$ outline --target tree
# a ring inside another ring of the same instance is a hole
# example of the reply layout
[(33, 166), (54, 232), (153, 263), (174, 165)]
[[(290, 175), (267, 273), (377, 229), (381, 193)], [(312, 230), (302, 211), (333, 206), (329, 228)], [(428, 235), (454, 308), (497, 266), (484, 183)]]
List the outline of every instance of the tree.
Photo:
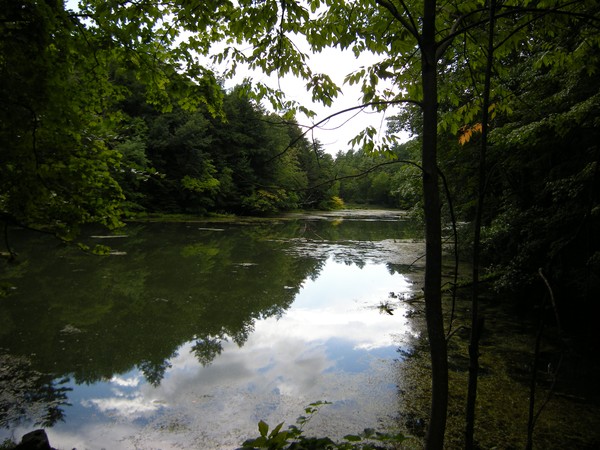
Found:
[[(116, 148), (121, 151), (129, 170), (123, 170), (118, 178), (125, 188), (129, 207), (147, 211), (176, 212), (201, 214), (211, 211), (221, 211), (252, 214), (261, 214), (296, 208), (303, 202), (308, 184), (307, 174), (300, 161), (301, 153), (309, 144), (298, 132), (294, 124), (284, 121), (277, 115), (267, 113), (245, 94), (245, 86), (239, 86), (224, 94), (221, 116), (214, 116), (204, 107), (191, 112), (176, 106), (168, 113), (147, 104), (145, 96), (133, 95), (122, 101), (126, 115), (120, 130), (120, 141)], [(139, 92), (140, 83), (130, 83), (131, 92)]]
[(299, 164), (306, 175), (306, 186), (302, 201), (302, 206), (306, 208), (320, 208), (327, 209), (332, 198), (339, 195), (339, 184), (331, 181), (334, 177), (334, 161), (331, 155), (327, 154), (318, 141), (309, 142), (307, 139), (299, 139), (302, 135), (298, 127), (292, 126), (290, 129), (290, 137), (295, 144)]
[[(53, 233), (64, 239), (73, 239), (83, 224), (98, 223), (110, 228), (119, 227), (124, 197), (120, 182), (130, 190), (138, 183), (140, 173), (147, 170), (142, 139), (145, 132), (134, 123), (129, 124), (119, 102), (132, 92), (119, 80), (125, 74), (136, 79), (145, 100), (166, 110), (172, 109), (174, 104), (190, 109), (203, 105), (213, 114), (218, 114), (221, 90), (213, 76), (188, 57), (186, 76), (176, 76), (183, 54), (173, 55), (156, 37), (153, 20), (157, 15), (136, 17), (146, 24), (135, 29), (138, 23), (117, 14), (110, 20), (106, 20), (114, 5), (104, 3), (99, 6), (99, 14), (92, 18), (84, 4), (78, 13), (65, 10), (63, 2), (22, 0), (4, 2), (0, 19), (0, 143), (2, 150), (0, 157), (0, 216), (5, 225), (17, 225)], [(196, 183), (186, 183), (196, 191)]]
[(77, 26), (63, 9), (61, 3), (27, 1), (7, 2), (2, 9), (0, 27), (0, 144), (2, 151), (0, 158), (0, 213), (5, 224), (15, 224), (49, 231), (70, 240), (84, 223), (97, 222), (109, 227), (119, 226), (119, 205), (122, 198), (121, 190), (112, 175), (119, 162), (119, 154), (107, 146), (107, 135), (111, 129), (113, 117), (104, 114), (104, 101), (112, 93), (102, 68), (97, 67), (92, 59), (86, 58), (85, 41), (75, 38)]
[(550, 276), (559, 302), (566, 301), (568, 295), (570, 307), (562, 306), (563, 320), (579, 310), (578, 331), (593, 309), (590, 299), (598, 285), (592, 281), (595, 266), (593, 262), (599, 243), (585, 231), (596, 224), (597, 217), (592, 211), (599, 202), (596, 193), (598, 155), (597, 148), (598, 127), (594, 123), (598, 117), (598, 41), (592, 14), (594, 10), (581, 10), (589, 19), (579, 21), (575, 16), (547, 17), (543, 27), (538, 26), (531, 30), (538, 39), (512, 60), (510, 74), (504, 79), (514, 94), (509, 104), (514, 114), (498, 118), (490, 136), (492, 147), (490, 164), (498, 166), (489, 183), (489, 202), (497, 208), (493, 214), (488, 213), (483, 231), (483, 255), (489, 264), (492, 253), (498, 268), (506, 269), (497, 287), (529, 293), (539, 278), (536, 271), (541, 267)]
[[(480, 265), (480, 229), (485, 233), (489, 223), (504, 205), (512, 203), (510, 189), (498, 187), (499, 172), (504, 177), (509, 171), (503, 161), (508, 155), (523, 155), (522, 150), (505, 151), (506, 136), (493, 128), (503, 129), (503, 121), (512, 122), (518, 111), (531, 113), (531, 106), (545, 103), (540, 96), (534, 101), (525, 98), (527, 80), (535, 79), (543, 72), (551, 90), (565, 81), (559, 73), (565, 69), (583, 85), (591, 85), (592, 98), (597, 85), (593, 78), (595, 57), (588, 53), (599, 44), (593, 30), (597, 29), (597, 6), (588, 8), (581, 4), (571, 10), (571, 3), (544, 5), (547, 9), (516, 7), (512, 11), (499, 2), (500, 11), (492, 1), (488, 8), (487, 49), (483, 32), (478, 40), (483, 43), (478, 53), (474, 48), (464, 66), (448, 65), (451, 83), (458, 84), (457, 79), (471, 79), (471, 87), (455, 99), (464, 122), (442, 121), (446, 129), (454, 127), (450, 135), (455, 135), (458, 125), (459, 143), (445, 145), (455, 151), (462, 147), (479, 147), (479, 168), (472, 167), (471, 160), (474, 155), (469, 150), (461, 157), (459, 152), (443, 159), (453, 161), (465, 177), (463, 185), (470, 186), (469, 177), (479, 186), (465, 190), (470, 194), (460, 199), (463, 203), (462, 210), (464, 219), (473, 220), (474, 234), (470, 250), (473, 256), (473, 291), (470, 354), (471, 361), (467, 415), (466, 448), (472, 448), (478, 363), (478, 337), (481, 331), (482, 318), (478, 318), (478, 284)], [(528, 267), (529, 277), (537, 277), (537, 267), (547, 267), (550, 258), (536, 258), (535, 267)], [(550, 216), (564, 222), (550, 205), (544, 205), (545, 223), (557, 223)], [(536, 231), (524, 240), (518, 239), (525, 247), (539, 239), (548, 245), (549, 232), (541, 239)], [(574, 91), (562, 99), (561, 109), (569, 110), (579, 94)], [(554, 154), (550, 149), (563, 139), (549, 128), (546, 136), (556, 144), (547, 146), (544, 152)], [(553, 162), (544, 168), (551, 173), (563, 166), (555, 156)], [(450, 100), (444, 106), (447, 118), (457, 117)], [(516, 14), (519, 20), (517, 25), (500, 21), (509, 14)], [(537, 179), (548, 181), (548, 172), (523, 180), (526, 185)], [(539, 160), (528, 154), (521, 163), (538, 165)], [(488, 141), (492, 146), (492, 161), (487, 165)], [(581, 108), (594, 116), (592, 102)], [(586, 140), (595, 134), (591, 128), (582, 132)], [(585, 214), (577, 214), (579, 224), (587, 224)], [(530, 147), (529, 136), (519, 143), (525, 148)], [(496, 254), (490, 260), (498, 270), (499, 259)], [(486, 205), (483, 197), (494, 196), (492, 205)], [(588, 190), (589, 177), (578, 189)], [(573, 148), (570, 155), (581, 155), (581, 150)], [(522, 261), (518, 261), (519, 271), (526, 268)], [(550, 227), (564, 236), (564, 229)], [(468, 175), (476, 170), (480, 173), (476, 178)], [(571, 66), (567, 70), (564, 62), (571, 59)], [(588, 155), (580, 168), (590, 163)], [(513, 277), (511, 284), (523, 287)], [(583, 83), (580, 78), (585, 72), (587, 80)], [(561, 44), (555, 39), (557, 34), (561, 35)], [(454, 54), (461, 58), (461, 52), (458, 48)], [(475, 39), (474, 30), (469, 33), (471, 39)], [(552, 114), (548, 108), (541, 115)], [(543, 89), (545, 98), (552, 95)], [(510, 252), (512, 258), (520, 252)], [(568, 29), (567, 35), (562, 35), (564, 29)], [(548, 74), (549, 66), (555, 69)], [(509, 68), (518, 68), (512, 73)]]

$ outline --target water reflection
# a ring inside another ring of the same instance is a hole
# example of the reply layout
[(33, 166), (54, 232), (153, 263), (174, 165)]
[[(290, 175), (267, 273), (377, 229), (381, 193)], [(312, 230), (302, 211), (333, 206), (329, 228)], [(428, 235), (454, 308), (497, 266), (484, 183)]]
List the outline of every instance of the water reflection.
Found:
[[(411, 331), (402, 315), (383, 316), (373, 306), (393, 288), (401, 292), (410, 289), (410, 284), (401, 274), (391, 275), (384, 265), (348, 266), (329, 259), (317, 279), (306, 281), (291, 308), (279, 318), (271, 317), (256, 322), (254, 330), (242, 347), (230, 340), (223, 341), (221, 354), (208, 365), (200, 364), (195, 355), (193, 341), (182, 345), (172, 359), (160, 385), (154, 387), (135, 370), (86, 389), (75, 388), (73, 414), (81, 420), (75, 428), (78, 434), (91, 432), (99, 426), (106, 427), (103, 444), (112, 431), (120, 434), (122, 423), (129, 424), (129, 436), (135, 436), (135, 445), (174, 446), (173, 436), (183, 434), (186, 440), (201, 442), (204, 449), (233, 447), (254, 432), (258, 420), (293, 422), (304, 406), (314, 400), (322, 399), (334, 402), (311, 424), (314, 432), (339, 433), (393, 419), (396, 407), (392, 360), (398, 355), (397, 350), (402, 344), (402, 333)], [(50, 431), (57, 434), (76, 432), (67, 424)], [(122, 441), (122, 448), (131, 448), (134, 437)], [(110, 448), (120, 448), (114, 440)], [(337, 289), (342, 279), (345, 285)]]
[(64, 386), (68, 379), (54, 380), (51, 375), (40, 373), (33, 369), (30, 359), (23, 357), (15, 357), (0, 350), (0, 424), (18, 424), (34, 420), (42, 426), (48, 427), (52, 426), (57, 422), (64, 419), (64, 407), (69, 404), (67, 400), (67, 392), (72, 389)]
[[(255, 432), (257, 420), (293, 422), (307, 404), (317, 400), (333, 401), (306, 430), (336, 436), (391, 422), (397, 410), (394, 360), (411, 330), (400, 308), (393, 315), (381, 314), (378, 305), (388, 297), (412, 290), (410, 281), (390, 261), (381, 257), (381, 246), (371, 243), (372, 251), (346, 258), (357, 236), (344, 234), (344, 224), (312, 224), (313, 231), (322, 237), (336, 231), (319, 254), (304, 252), (297, 239), (306, 229), (300, 221), (245, 227), (222, 226), (218, 232), (209, 227), (178, 225), (129, 228), (128, 238), (119, 241), (121, 255), (108, 258), (85, 257), (45, 241), (35, 242), (36, 251), (58, 252), (62, 264), (32, 256), (22, 283), (14, 276), (18, 294), (1, 303), (3, 320), (12, 324), (11, 333), (0, 333), (0, 346), (14, 355), (31, 355), (35, 369), (59, 377), (70, 375), (68, 401), (72, 406), (63, 406), (66, 420), (47, 431), (54, 446), (74, 448), (233, 448)], [(30, 429), (11, 423), (6, 432), (18, 436)], [(41, 317), (37, 327), (25, 327), (31, 317)], [(304, 243), (314, 247), (315, 242), (303, 237)], [(375, 229), (372, 223), (367, 227), (371, 237)]]

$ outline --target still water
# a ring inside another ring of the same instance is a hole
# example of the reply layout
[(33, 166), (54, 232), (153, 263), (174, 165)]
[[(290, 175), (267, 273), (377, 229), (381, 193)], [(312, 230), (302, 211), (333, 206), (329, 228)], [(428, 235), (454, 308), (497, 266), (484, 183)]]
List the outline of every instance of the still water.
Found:
[(94, 256), (46, 237), (15, 230), (11, 233), (12, 245), (19, 254), (17, 263), (4, 267), (1, 286), (10, 294), (0, 300), (0, 381), (2, 390), (0, 443), (6, 436), (18, 439), (38, 422), (46, 426), (52, 445), (58, 448), (113, 449), (237, 448), (246, 438), (257, 436), (257, 421), (292, 424), (310, 402), (331, 401), (305, 426), (306, 433), (339, 437), (368, 428), (394, 428), (399, 406), (397, 370), (409, 338), (417, 333), (398, 300), (419, 289), (423, 245), (416, 227), (398, 211), (343, 212), (242, 223), (205, 223), (130, 224), (114, 236), (91, 231), (84, 236), (85, 243), (111, 246), (111, 256)]

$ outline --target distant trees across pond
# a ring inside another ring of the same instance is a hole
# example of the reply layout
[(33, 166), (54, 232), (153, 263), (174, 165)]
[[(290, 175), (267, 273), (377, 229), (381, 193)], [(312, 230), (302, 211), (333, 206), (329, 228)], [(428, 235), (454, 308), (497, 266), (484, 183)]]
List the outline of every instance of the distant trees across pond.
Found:
[[(398, 147), (394, 156), (369, 155), (361, 150), (340, 151), (336, 157), (326, 153), (318, 141), (312, 141), (305, 137), (300, 126), (266, 110), (250, 98), (245, 86), (241, 85), (229, 91), (222, 90), (222, 113), (216, 116), (205, 108), (188, 111), (178, 106), (166, 112), (147, 104), (142, 95), (126, 97), (120, 105), (123, 116), (116, 148), (122, 156), (122, 169), (115, 175), (125, 195), (124, 208), (130, 212), (151, 212), (205, 214), (210, 212), (260, 215), (295, 209), (329, 209), (344, 205), (336, 197), (344, 202), (406, 208), (414, 207), (419, 197), (419, 171), (396, 164), (398, 155), (418, 158), (418, 153), (409, 156), (408, 146)], [(125, 84), (130, 92), (141, 91), (142, 87), (128, 80)]]

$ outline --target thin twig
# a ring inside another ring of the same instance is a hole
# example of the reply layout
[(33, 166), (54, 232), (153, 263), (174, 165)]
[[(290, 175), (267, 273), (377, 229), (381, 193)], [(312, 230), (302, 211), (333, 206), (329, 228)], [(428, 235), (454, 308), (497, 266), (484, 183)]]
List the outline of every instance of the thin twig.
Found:
[(309, 127), (297, 137), (290, 142), (286, 148), (266, 161), (266, 164), (284, 155), (288, 151), (310, 131), (324, 123), (335, 117), (352, 111), (364, 109), (375, 106), (387, 106), (406, 103), (413, 104), (420, 106), (422, 102), (410, 99), (400, 99), (402, 100), (378, 101), (370, 102), (341, 110), (331, 114)]

